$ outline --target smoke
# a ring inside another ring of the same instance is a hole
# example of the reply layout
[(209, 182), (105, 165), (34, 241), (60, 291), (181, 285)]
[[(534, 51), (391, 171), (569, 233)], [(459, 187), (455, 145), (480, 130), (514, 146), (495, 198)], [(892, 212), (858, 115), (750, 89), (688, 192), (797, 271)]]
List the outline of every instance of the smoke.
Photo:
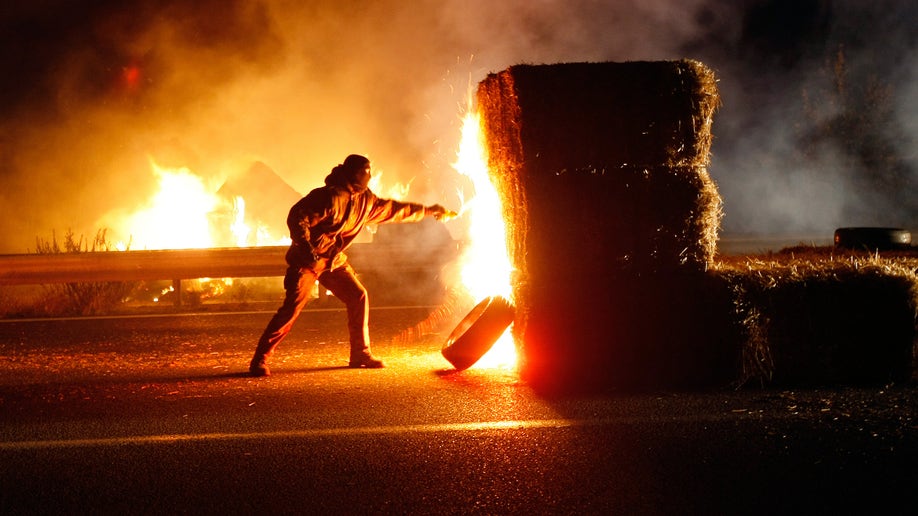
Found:
[(915, 158), (914, 97), (908, 93), (914, 89), (916, 35), (913, 29), (918, 18), (918, 8), (906, 1), (857, 2), (839, 1), (786, 2), (755, 2), (746, 12), (736, 60), (724, 63), (720, 76), (724, 108), (715, 124), (715, 154), (711, 169), (725, 199), (726, 231), (771, 234), (806, 233), (830, 238), (834, 228), (844, 226), (918, 226), (918, 207), (912, 195), (918, 183), (918, 163)]
[[(716, 118), (712, 172), (726, 200), (725, 229), (739, 231), (829, 230), (844, 223), (858, 199), (850, 187), (859, 167), (828, 137), (811, 146), (819, 154), (805, 162), (790, 162), (800, 145), (801, 91), (819, 83), (817, 73), (838, 40), (861, 39), (847, 48), (853, 82), (872, 73), (891, 84), (893, 131), (886, 134), (906, 175), (915, 172), (914, 71), (904, 68), (914, 61), (914, 9), (906, 2), (827, 2), (676, 0), (396, 1), (357, 2), (273, 0), (135, 1), (46, 0), (3, 8), (0, 20), (0, 177), (0, 252), (24, 252), (39, 237), (68, 228), (87, 234), (145, 203), (156, 185), (149, 159), (164, 167), (186, 167), (216, 185), (260, 160), (301, 193), (321, 184), (323, 176), (349, 153), (367, 154), (387, 181), (412, 184), (408, 199), (457, 207), (466, 184), (451, 168), (459, 138), (460, 117), (470, 89), (487, 74), (518, 63), (696, 58), (705, 62), (720, 75), (724, 108)], [(765, 24), (777, 6), (811, 6), (790, 37), (782, 34), (788, 23)]]

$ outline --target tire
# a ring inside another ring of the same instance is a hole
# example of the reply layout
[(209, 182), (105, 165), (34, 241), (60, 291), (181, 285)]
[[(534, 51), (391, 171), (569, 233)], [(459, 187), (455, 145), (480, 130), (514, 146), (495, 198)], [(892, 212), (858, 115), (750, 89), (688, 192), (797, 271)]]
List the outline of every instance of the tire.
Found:
[(512, 304), (504, 298), (499, 296), (493, 296), (484, 299), (469, 312), (459, 323), (450, 335), (441, 353), (457, 370), (464, 370), (475, 364), (494, 344), (506, 330), (513, 321), (515, 314), (515, 310)]
[(899, 228), (875, 227), (849, 227), (836, 229), (834, 236), (835, 247), (858, 250), (876, 251), (909, 249), (911, 245), (911, 231)]

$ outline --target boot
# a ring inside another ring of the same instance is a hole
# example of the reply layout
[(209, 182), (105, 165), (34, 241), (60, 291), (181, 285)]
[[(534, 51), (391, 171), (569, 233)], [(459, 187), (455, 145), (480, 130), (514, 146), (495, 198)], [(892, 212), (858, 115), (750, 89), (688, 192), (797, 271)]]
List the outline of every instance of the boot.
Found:
[(360, 354), (351, 356), (349, 363), (349, 368), (358, 368), (377, 369), (386, 367), (381, 360), (373, 357), (368, 351)]
[(266, 359), (262, 356), (256, 355), (252, 360), (249, 367), (249, 372), (251, 376), (256, 377), (270, 376), (270, 370), (266, 363)]

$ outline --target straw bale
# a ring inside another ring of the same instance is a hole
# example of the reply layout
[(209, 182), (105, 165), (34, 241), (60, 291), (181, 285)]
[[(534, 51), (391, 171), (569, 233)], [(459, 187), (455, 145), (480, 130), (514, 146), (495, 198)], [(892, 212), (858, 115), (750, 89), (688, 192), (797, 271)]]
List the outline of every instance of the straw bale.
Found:
[(558, 263), (550, 258), (562, 256), (567, 265), (586, 271), (607, 271), (610, 267), (647, 273), (689, 266), (702, 270), (714, 259), (721, 201), (713, 182), (704, 167), (655, 167), (636, 169), (569, 171), (531, 180), (527, 195), (528, 218), (533, 229), (521, 265), (523, 270), (537, 277), (556, 274)]
[(696, 60), (660, 62), (608, 63), (580, 63), (536, 66), (518, 65), (498, 74), (490, 74), (478, 87), (478, 108), (483, 117), (492, 175), (504, 203), (511, 257), (525, 276), (530, 266), (549, 265), (544, 258), (563, 252), (569, 259), (598, 261), (603, 269), (609, 261), (629, 264), (644, 269), (689, 265), (705, 268), (713, 258), (721, 213), (721, 199), (704, 165), (709, 161), (712, 115), (719, 102), (713, 73)]
[(719, 276), (691, 271), (675, 271), (644, 277), (629, 276), (582, 278), (577, 282), (529, 285), (524, 315), (518, 305), (514, 333), (524, 333), (522, 370), (525, 379), (536, 388), (550, 392), (574, 390), (624, 390), (666, 388), (722, 387), (736, 383), (742, 353), (743, 329), (736, 318), (729, 284)]
[(497, 111), (488, 110), (487, 123), (494, 128), (495, 145), (504, 151), (495, 156), (501, 161), (517, 161), (522, 157), (535, 174), (552, 173), (568, 168), (670, 166), (708, 165), (712, 138), (711, 129), (714, 113), (720, 102), (714, 73), (702, 63), (692, 60), (674, 61), (607, 63), (566, 63), (550, 65), (518, 65), (496, 74), (489, 75), (479, 86), (478, 95), (479, 105), (491, 107), (502, 104)]
[(811, 385), (884, 383), (907, 380), (913, 373), (918, 302), (918, 260), (900, 257), (827, 255), (819, 252), (800, 254), (783, 254), (727, 260), (718, 263), (711, 272), (732, 286), (737, 318), (743, 326), (743, 355), (740, 381), (777, 385)]
[[(489, 76), (479, 86), (477, 98), (488, 148), (491, 174), (503, 202), (511, 258), (518, 272), (514, 284), (514, 300), (517, 306), (516, 333), (533, 371), (542, 366), (534, 363), (545, 358), (559, 363), (586, 357), (589, 368), (602, 351), (592, 346), (612, 338), (639, 362), (658, 353), (643, 354), (634, 346), (663, 350), (674, 340), (651, 330), (675, 317), (655, 308), (671, 302), (705, 320), (692, 304), (704, 278), (702, 272), (713, 262), (721, 213), (721, 199), (707, 171), (710, 150), (712, 116), (719, 103), (714, 74), (697, 60), (664, 62), (584, 63), (532, 66), (523, 64)], [(670, 291), (657, 276), (678, 277), (687, 289)], [(646, 315), (632, 312), (632, 297), (643, 298)], [(685, 318), (681, 324), (689, 334), (694, 323)], [(660, 295), (666, 303), (647, 296), (647, 291)], [(532, 320), (540, 330), (529, 332)], [(634, 316), (615, 319), (623, 312)]]

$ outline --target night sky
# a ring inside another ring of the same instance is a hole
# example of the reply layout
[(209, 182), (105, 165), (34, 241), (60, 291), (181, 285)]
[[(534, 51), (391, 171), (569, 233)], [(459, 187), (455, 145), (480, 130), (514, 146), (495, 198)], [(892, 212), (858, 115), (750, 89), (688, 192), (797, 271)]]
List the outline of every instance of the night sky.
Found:
[(411, 199), (457, 206), (464, 183), (451, 168), (468, 91), (487, 74), (519, 63), (700, 59), (719, 74), (723, 107), (715, 119), (711, 172), (725, 200), (725, 232), (830, 233), (844, 225), (890, 225), (918, 228), (918, 207), (911, 198), (918, 177), (917, 48), (918, 7), (914, 1), (745, 0), (471, 1), (364, 2), (268, 0), (145, 1), (35, 0), (0, 6), (0, 243), (0, 253), (27, 252), (39, 237), (70, 229), (88, 234), (142, 205), (156, 186), (149, 159), (165, 166), (186, 167), (215, 184), (261, 160), (301, 193), (319, 184), (329, 169), (351, 152), (367, 153), (387, 181), (411, 182)]

